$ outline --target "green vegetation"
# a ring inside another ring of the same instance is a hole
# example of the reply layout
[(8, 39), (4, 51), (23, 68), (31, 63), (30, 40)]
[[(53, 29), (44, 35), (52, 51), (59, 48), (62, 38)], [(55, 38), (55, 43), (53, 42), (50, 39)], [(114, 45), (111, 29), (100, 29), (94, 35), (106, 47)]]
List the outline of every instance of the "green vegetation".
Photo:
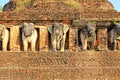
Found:
[(18, 2), (17, 3), (17, 7), (14, 12), (17, 12), (22, 10), (25, 9), (26, 5), (32, 2), (30, 1), (32, 0), (23, 0)]
[[(82, 8), (81, 4), (73, 0), (41, 0), (44, 2), (50, 2), (54, 1), (52, 2), (57, 1), (62, 1), (69, 6), (74, 8), (78, 10), (82, 10)], [(32, 0), (24, 0), (17, 2), (17, 7), (14, 12), (17, 12), (22, 10), (26, 8), (25, 7), (33, 2)]]
[(2, 12), (2, 6), (0, 6), (0, 12)]
[(78, 10), (82, 10), (83, 9), (81, 4), (73, 0), (69, 0), (71, 1), (65, 1), (64, 3), (71, 7), (72, 7)]

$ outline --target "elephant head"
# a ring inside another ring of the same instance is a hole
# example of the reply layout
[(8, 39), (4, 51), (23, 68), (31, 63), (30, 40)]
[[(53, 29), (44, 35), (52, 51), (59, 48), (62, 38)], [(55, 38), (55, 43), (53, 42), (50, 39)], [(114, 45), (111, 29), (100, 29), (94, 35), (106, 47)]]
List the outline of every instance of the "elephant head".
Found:
[(85, 26), (86, 31), (87, 29), (88, 36), (95, 36), (96, 26), (96, 24), (92, 23), (87, 23)]
[(22, 36), (23, 46), (23, 50), (26, 51), (27, 51), (28, 47), (28, 43), (32, 44), (31, 45), (31, 51), (35, 51), (36, 43), (38, 37), (37, 30), (35, 28), (33, 23), (24, 23), (22, 29)]
[(53, 25), (48, 28), (48, 32), (49, 31), (51, 35), (51, 40), (52, 38), (51, 42), (52, 40), (51, 44), (52, 42), (53, 51), (57, 51), (55, 50), (60, 49), (62, 51), (64, 51), (65, 40), (67, 31), (68, 31), (69, 27), (64, 25), (63, 23), (54, 23)]
[(113, 27), (112, 25), (112, 29), (108, 32), (108, 43), (109, 47), (108, 45), (109, 49), (113, 50), (117, 50), (117, 47), (119, 51), (120, 49), (120, 48), (117, 44), (118, 41), (120, 41), (120, 23), (115, 23)]
[(9, 32), (6, 28), (5, 26), (0, 24), (0, 40), (2, 43), (2, 51), (6, 51), (7, 49), (8, 42), (9, 38)]
[(28, 23), (24, 23), (23, 26), (23, 28), (24, 36), (28, 37), (31, 36), (33, 31), (35, 30), (34, 25), (33, 23), (29, 23), (28, 25)]
[(118, 24), (115, 24), (115, 28), (116, 34), (120, 36), (120, 24), (116, 23)]
[(88, 22), (90, 23), (86, 23), (84, 27), (83, 25), (81, 32), (80, 33), (81, 43), (82, 41), (82, 46), (83, 50), (87, 50), (87, 44), (89, 41), (90, 46), (91, 47), (89, 48), (94, 50), (94, 46), (96, 39), (96, 33), (95, 32), (96, 28), (96, 24), (92, 23)]

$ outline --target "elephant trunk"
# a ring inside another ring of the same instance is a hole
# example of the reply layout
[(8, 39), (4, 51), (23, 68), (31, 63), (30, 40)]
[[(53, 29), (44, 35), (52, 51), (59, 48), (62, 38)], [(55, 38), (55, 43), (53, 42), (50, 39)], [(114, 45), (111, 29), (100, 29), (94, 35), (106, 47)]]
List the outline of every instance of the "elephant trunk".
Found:
[(56, 44), (57, 48), (58, 50), (59, 48), (60, 50), (61, 46), (62, 35), (58, 35), (60, 36), (57, 36), (57, 46)]
[(57, 44), (57, 49), (60, 49), (60, 41), (58, 41)]

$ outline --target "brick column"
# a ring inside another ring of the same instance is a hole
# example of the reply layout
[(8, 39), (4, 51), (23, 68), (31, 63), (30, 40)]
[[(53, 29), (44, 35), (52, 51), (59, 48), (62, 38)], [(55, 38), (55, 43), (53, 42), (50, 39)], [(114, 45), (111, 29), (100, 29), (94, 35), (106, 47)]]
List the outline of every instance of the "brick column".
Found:
[(20, 51), (20, 31), (18, 26), (14, 26), (10, 27), (10, 51)]
[(48, 51), (49, 47), (48, 38), (48, 30), (47, 29), (49, 28), (42, 26), (39, 28), (39, 41), (40, 51)]
[(104, 29), (98, 29), (97, 32), (97, 39), (98, 49), (101, 50), (107, 50), (108, 49), (107, 46), (107, 40), (108, 42), (107, 37), (107, 29), (103, 28)]
[(77, 41), (77, 33), (78, 29), (72, 28), (70, 28), (69, 31), (69, 50), (72, 51), (76, 51), (77, 49), (77, 43), (76, 45)]

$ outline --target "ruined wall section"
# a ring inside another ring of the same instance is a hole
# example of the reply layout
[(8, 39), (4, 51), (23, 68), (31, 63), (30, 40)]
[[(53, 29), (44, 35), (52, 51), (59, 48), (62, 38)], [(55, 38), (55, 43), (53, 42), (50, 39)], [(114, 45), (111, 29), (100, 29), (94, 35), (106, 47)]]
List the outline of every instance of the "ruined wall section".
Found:
[(6, 52), (0, 52), (0, 73), (0, 79), (3, 80), (24, 80), (28, 79), (35, 80), (119, 80), (120, 78), (120, 67), (119, 69), (120, 63), (120, 56), (119, 52), (102, 51), (102, 52), (87, 51), (85, 52), (66, 52), (62, 53), (40, 52), (23, 52), (16, 52), (12, 53)]
[[(105, 20), (110, 19), (112, 19), (119, 20), (120, 16), (120, 13), (114, 10), (114, 8), (112, 4), (106, 0), (102, 1), (102, 0), (93, 1), (95, 0), (90, 1), (88, 0), (76, 0), (76, 4), (77, 3), (82, 6), (81, 7), (80, 10), (76, 9), (69, 4), (71, 3), (67, 4), (64, 2), (67, 0), (59, 1), (61, 2), (57, 1), (40, 1), (38, 0), (32, 1), (28, 0), (28, 2), (30, 1), (30, 3), (29, 4), (25, 6), (25, 9), (21, 9), (19, 12), (19, 9), (16, 13), (16, 11), (7, 13), (3, 13), (1, 20), (14, 20), (12, 19), (17, 20), (49, 20), (47, 21), (52, 20), (70, 20), (68, 21), (75, 19), (94, 20), (98, 20), (106, 18), (105, 19)], [(8, 7), (8, 11), (10, 10), (14, 10), (15, 9), (10, 7), (13, 6), (14, 8), (14, 5), (8, 4), (8, 5), (7, 9), (6, 7), (5, 10), (6, 12)], [(18, 4), (15, 1), (17, 0), (14, 0), (15, 4)], [(6, 14), (5, 16), (3, 15)]]

